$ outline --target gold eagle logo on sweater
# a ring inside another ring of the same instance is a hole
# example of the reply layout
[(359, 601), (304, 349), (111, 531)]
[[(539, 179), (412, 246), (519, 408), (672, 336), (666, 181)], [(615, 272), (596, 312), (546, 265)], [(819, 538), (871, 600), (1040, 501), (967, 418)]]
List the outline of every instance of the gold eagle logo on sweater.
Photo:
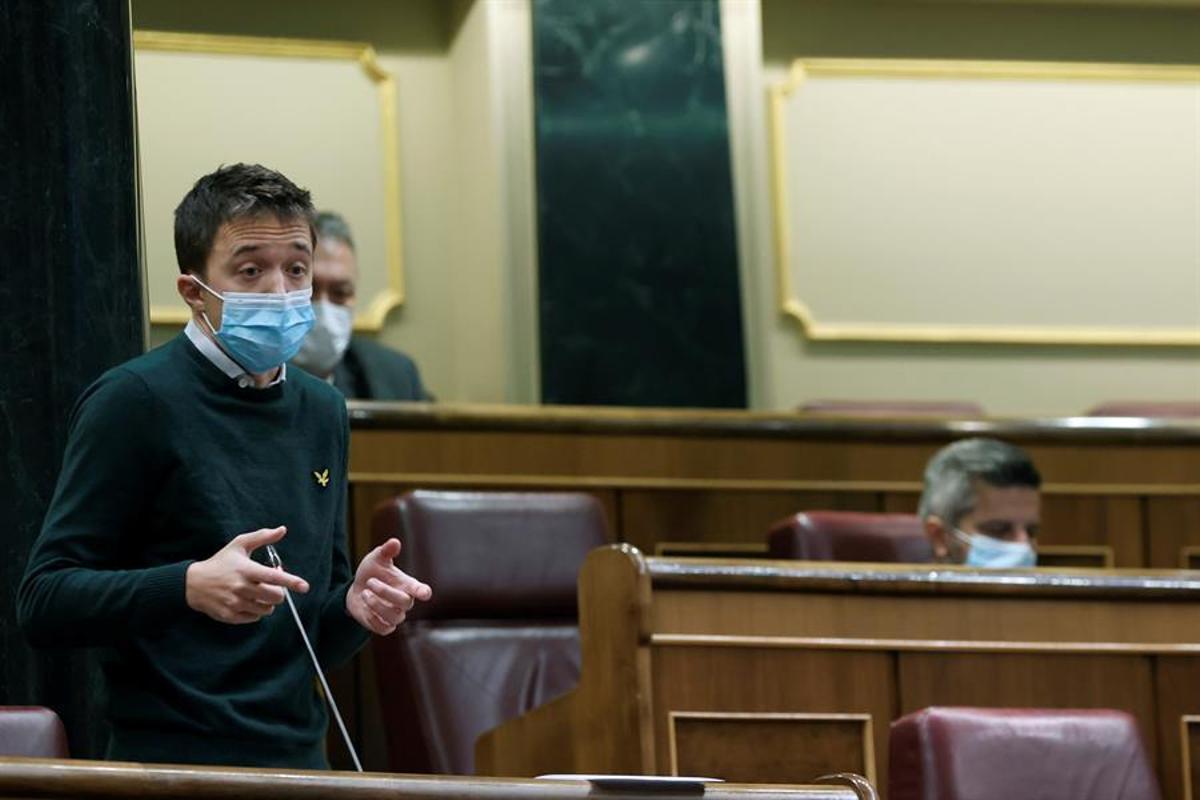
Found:
[(319, 486), (323, 488), (327, 486), (329, 482), (329, 469), (327, 468), (321, 472), (313, 471), (313, 476)]

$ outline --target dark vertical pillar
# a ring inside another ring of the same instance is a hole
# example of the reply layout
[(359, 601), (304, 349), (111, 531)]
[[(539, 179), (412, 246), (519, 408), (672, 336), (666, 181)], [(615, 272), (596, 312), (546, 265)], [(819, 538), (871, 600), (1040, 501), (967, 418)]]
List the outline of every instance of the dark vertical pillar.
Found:
[(738, 407), (746, 405), (742, 323), (718, 0), (535, 0), (533, 8), (540, 283), (540, 330), (543, 400), (550, 403)]
[(144, 324), (138, 246), (133, 97), (128, 0), (8, 0), (0, 4), (0, 161), (0, 224), (3, 234), (0, 267), (0, 517), (3, 553), (0, 571), (0, 703), (39, 703), (54, 708), (66, 721), (74, 756), (97, 756), (102, 743), (95, 653), (85, 651), (33, 651), (15, 626), (14, 594), (52, 494), (63, 450), (69, 413), (76, 396), (102, 371), (142, 351)]

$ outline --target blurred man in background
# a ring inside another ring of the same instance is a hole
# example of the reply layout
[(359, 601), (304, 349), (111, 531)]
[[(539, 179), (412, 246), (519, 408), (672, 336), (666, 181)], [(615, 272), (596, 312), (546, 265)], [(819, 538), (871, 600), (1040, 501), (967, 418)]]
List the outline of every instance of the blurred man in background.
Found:
[(422, 384), (417, 366), (409, 356), (365, 338), (353, 336), (352, 332), (358, 273), (356, 253), (352, 233), (346, 221), (336, 213), (325, 211), (316, 216), (317, 243), (313, 263), (312, 302), (316, 323), (291, 362), (308, 372), (330, 382), (349, 399), (423, 401), (433, 399)]

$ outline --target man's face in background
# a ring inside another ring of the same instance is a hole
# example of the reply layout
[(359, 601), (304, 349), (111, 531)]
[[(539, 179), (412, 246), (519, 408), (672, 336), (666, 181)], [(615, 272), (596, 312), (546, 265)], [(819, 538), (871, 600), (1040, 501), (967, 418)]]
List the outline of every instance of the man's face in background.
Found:
[(356, 297), (357, 265), (356, 255), (353, 249), (342, 241), (330, 238), (319, 240), (313, 258), (312, 301), (316, 302), (322, 300), (353, 308)]

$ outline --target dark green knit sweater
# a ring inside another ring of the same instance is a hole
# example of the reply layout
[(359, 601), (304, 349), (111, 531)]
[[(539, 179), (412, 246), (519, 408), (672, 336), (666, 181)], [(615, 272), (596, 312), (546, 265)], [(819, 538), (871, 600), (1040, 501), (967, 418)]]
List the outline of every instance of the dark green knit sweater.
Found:
[(290, 370), (285, 381), (267, 389), (240, 388), (181, 335), (165, 345), (108, 372), (87, 389), (75, 407), (56, 492), (18, 593), (19, 623), (35, 645), (104, 646), (112, 740), (109, 756), (124, 760), (269, 766), (319, 766), (327, 720), (304, 646), (286, 605), (254, 624), (223, 624), (189, 608), (185, 599), (185, 572), (193, 561), (209, 558), (239, 533), (285, 525), (289, 531), (277, 548), (287, 570), (308, 580), (310, 592), (292, 595), (324, 669), (345, 661), (370, 635), (345, 613), (345, 593), (354, 574), (345, 550), (348, 426), (344, 401), (335, 389), (299, 370)]

